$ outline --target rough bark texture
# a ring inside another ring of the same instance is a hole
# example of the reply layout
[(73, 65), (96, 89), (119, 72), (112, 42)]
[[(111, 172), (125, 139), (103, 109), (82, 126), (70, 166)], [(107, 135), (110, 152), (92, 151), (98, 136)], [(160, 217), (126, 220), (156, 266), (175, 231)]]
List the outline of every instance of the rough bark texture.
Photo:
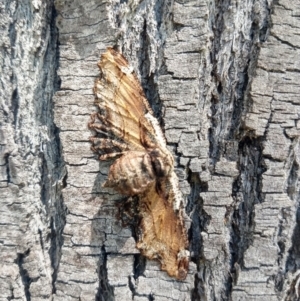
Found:
[[(0, 0), (0, 25), (1, 160), (0, 187), (1, 211), (0, 228), (0, 300), (87, 300), (114, 301), (219, 300), (298, 300), (300, 295), (300, 213), (299, 176), (300, 90), (299, 86), (300, 56), (300, 5), (298, 0), (206, 1), (181, 1), (145, 0), (141, 1), (65, 0), (46, 1), (36, 0)], [(176, 281), (160, 270), (157, 262), (145, 260), (135, 247), (134, 216), (125, 217), (125, 211), (134, 211), (134, 202), (101, 187), (107, 176), (109, 162), (99, 163), (90, 150), (88, 123), (90, 114), (96, 110), (92, 89), (98, 70), (96, 63), (106, 46), (118, 45), (138, 74), (150, 103), (161, 123), (169, 146), (175, 156), (181, 191), (185, 195), (192, 260), (186, 281)]]

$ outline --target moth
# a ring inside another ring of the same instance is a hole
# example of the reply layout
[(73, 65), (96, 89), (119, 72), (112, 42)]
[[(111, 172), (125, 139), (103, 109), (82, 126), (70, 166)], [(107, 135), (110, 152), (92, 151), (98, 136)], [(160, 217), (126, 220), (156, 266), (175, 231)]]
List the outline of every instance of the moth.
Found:
[(174, 170), (174, 159), (167, 147), (162, 130), (149, 105), (137, 76), (123, 55), (109, 46), (102, 56), (98, 66), (100, 70), (100, 76), (95, 82), (94, 90), (95, 98), (95, 103), (100, 111), (91, 115), (91, 121), (88, 127), (95, 131), (96, 135), (90, 138), (92, 145), (92, 150), (99, 155), (100, 160), (115, 159), (110, 167), (107, 181), (102, 186), (112, 188), (123, 195), (128, 196), (138, 196), (138, 211), (140, 215), (140, 233), (136, 245), (140, 252), (149, 259), (155, 259), (160, 262), (162, 270), (166, 271), (171, 276), (183, 281), (186, 277), (189, 263), (188, 240), (183, 218), (183, 201), (177, 177)]

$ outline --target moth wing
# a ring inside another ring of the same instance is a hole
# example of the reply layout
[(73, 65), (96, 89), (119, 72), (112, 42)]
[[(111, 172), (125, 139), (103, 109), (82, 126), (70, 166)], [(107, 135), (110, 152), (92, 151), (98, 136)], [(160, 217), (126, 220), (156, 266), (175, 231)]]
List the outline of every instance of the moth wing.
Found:
[(140, 132), (154, 131), (149, 125), (141, 129), (141, 121), (146, 114), (154, 115), (148, 104), (142, 88), (136, 75), (123, 55), (112, 48), (107, 48), (107, 51), (101, 56), (101, 60), (98, 65), (102, 73), (100, 78), (96, 80), (94, 90), (96, 97), (96, 103), (99, 107), (102, 116), (105, 121), (105, 127), (108, 132), (112, 132), (117, 138), (131, 146), (131, 150), (140, 150), (144, 149), (140, 138), (148, 135)]
[[(161, 269), (166, 271), (171, 276), (181, 280), (185, 280), (188, 270), (189, 258), (187, 234), (182, 217), (181, 209), (177, 211), (174, 211), (172, 200), (165, 199), (165, 196), (157, 192), (153, 184), (145, 193), (140, 196), (139, 201), (140, 201), (141, 227), (142, 232), (137, 243), (137, 247), (145, 257), (152, 259), (157, 259), (161, 264)], [(172, 198), (171, 194), (166, 198)], [(168, 185), (170, 183), (164, 183), (164, 185)]]

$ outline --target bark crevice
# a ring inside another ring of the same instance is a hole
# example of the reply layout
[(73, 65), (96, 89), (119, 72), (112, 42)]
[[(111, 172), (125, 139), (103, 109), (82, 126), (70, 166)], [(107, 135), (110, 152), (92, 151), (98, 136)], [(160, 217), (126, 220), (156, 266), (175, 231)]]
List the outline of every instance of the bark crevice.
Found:
[(99, 284), (98, 291), (95, 298), (96, 301), (113, 301), (115, 300), (114, 295), (114, 290), (113, 286), (110, 285), (108, 281), (107, 260), (107, 253), (104, 246), (102, 246), (101, 251), (101, 255), (99, 259), (98, 273), (99, 277)]

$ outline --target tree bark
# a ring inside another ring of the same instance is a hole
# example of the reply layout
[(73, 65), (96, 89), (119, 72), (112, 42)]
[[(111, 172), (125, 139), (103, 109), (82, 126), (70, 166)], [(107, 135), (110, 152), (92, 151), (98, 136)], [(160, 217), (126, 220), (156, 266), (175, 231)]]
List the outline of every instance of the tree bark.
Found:
[[(300, 300), (300, 210), (299, 175), (300, 91), (299, 87), (300, 55), (299, 0), (220, 1), (150, 0), (137, 1), (65, 0), (0, 0), (0, 7), (1, 150), (0, 197), (1, 201), (0, 260), (0, 300), (87, 300), (111, 301), (228, 300)], [(91, 113), (96, 111), (92, 89), (98, 73), (97, 61), (108, 46), (118, 46), (138, 75), (151, 106), (160, 122), (176, 162), (176, 171), (185, 200), (191, 257), (189, 273), (185, 281), (177, 281), (161, 271), (157, 262), (146, 260), (135, 247), (135, 227), (131, 224), (135, 217), (125, 215), (136, 205), (112, 190), (102, 188), (111, 162), (99, 162), (90, 149), (88, 139), (92, 134), (87, 126)]]

